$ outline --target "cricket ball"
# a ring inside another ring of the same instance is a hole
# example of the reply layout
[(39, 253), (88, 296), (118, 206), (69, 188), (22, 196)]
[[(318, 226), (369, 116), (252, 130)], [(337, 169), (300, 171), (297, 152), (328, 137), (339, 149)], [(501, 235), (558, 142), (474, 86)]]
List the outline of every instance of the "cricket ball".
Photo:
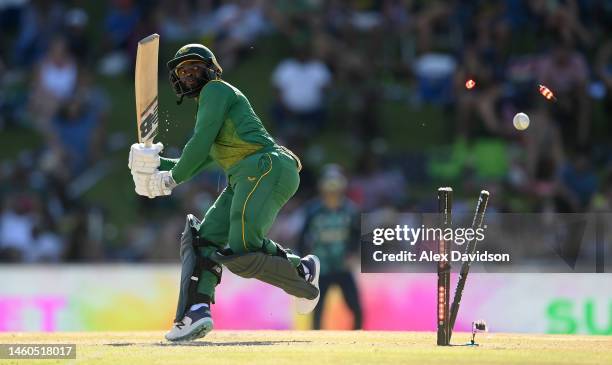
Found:
[(530, 121), (528, 115), (524, 113), (520, 112), (513, 117), (513, 123), (514, 127), (518, 130), (524, 130), (528, 128), (530, 123)]

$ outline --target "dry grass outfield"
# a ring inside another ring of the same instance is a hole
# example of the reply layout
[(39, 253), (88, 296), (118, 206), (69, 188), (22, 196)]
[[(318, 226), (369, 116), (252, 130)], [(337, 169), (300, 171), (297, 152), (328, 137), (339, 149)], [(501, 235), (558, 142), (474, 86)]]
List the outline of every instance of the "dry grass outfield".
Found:
[[(77, 360), (0, 360), (0, 364), (118, 364), (138, 365), (161, 364), (205, 364), (209, 365), (232, 364), (288, 364), (292, 365), (357, 364), (467, 364), (471, 365), (484, 364), (612, 364), (612, 337), (564, 336), (500, 334), (480, 334), (477, 340), (479, 347), (456, 346), (443, 348), (435, 346), (435, 335), (431, 333), (396, 332), (292, 331), (215, 331), (203, 339), (189, 343), (177, 344), (165, 342), (162, 332), (63, 333), (42, 334), (20, 333), (0, 333), (0, 343), (77, 343)], [(467, 343), (470, 335), (463, 333), (454, 334), (454, 343)]]

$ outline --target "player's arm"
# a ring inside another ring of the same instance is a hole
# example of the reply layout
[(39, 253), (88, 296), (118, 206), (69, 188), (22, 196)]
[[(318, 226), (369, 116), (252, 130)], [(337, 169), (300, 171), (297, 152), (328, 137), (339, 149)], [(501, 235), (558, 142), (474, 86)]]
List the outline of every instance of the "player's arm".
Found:
[(231, 89), (219, 81), (211, 81), (204, 88), (200, 96), (196, 124), (194, 133), (184, 148), (181, 156), (176, 163), (170, 170), (173, 178), (177, 184), (186, 181), (192, 177), (205, 166), (213, 143), (224, 121), (226, 113), (229, 108), (235, 99), (236, 95)]
[[(179, 160), (177, 157), (176, 159), (170, 158), (160, 157), (160, 162), (159, 171), (170, 171), (176, 165)], [(214, 161), (210, 155), (202, 162), (202, 163), (197, 169), (196, 173), (193, 175), (197, 174), (201, 171), (212, 165)]]
[(159, 171), (170, 171), (176, 164), (179, 160), (178, 158), (174, 159), (170, 158), (160, 157), (160, 160)]

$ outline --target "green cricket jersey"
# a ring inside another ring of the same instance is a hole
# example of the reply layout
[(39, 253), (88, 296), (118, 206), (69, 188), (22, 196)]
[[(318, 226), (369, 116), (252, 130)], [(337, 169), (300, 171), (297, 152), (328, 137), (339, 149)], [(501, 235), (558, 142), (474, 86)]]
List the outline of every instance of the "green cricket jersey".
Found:
[(335, 210), (328, 209), (319, 198), (307, 204), (305, 208), (305, 222), (299, 237), (298, 248), (300, 254), (305, 255), (309, 253), (315, 254), (321, 261), (321, 275), (349, 270), (346, 266), (346, 260), (349, 254), (358, 251), (360, 240), (360, 217), (356, 208), (350, 201), (346, 200)]
[(214, 80), (207, 83), (200, 92), (196, 122), (193, 135), (185, 146), (180, 159), (161, 158), (160, 170), (171, 170), (174, 180), (178, 183), (184, 182), (195, 175), (211, 162), (215, 161), (226, 171), (245, 157), (265, 147), (274, 146), (276, 142), (269, 134), (254, 111), (248, 100), (241, 91), (224, 81), (220, 80)]

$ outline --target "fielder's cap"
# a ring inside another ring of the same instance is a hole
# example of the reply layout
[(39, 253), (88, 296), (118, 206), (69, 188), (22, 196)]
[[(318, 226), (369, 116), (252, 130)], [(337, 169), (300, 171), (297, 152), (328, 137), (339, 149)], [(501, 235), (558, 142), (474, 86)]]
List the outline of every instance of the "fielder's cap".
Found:
[(337, 192), (345, 190), (347, 185), (347, 180), (342, 171), (341, 167), (336, 164), (329, 164), (323, 167), (323, 171), (319, 180), (319, 187), (321, 191), (330, 192)]

